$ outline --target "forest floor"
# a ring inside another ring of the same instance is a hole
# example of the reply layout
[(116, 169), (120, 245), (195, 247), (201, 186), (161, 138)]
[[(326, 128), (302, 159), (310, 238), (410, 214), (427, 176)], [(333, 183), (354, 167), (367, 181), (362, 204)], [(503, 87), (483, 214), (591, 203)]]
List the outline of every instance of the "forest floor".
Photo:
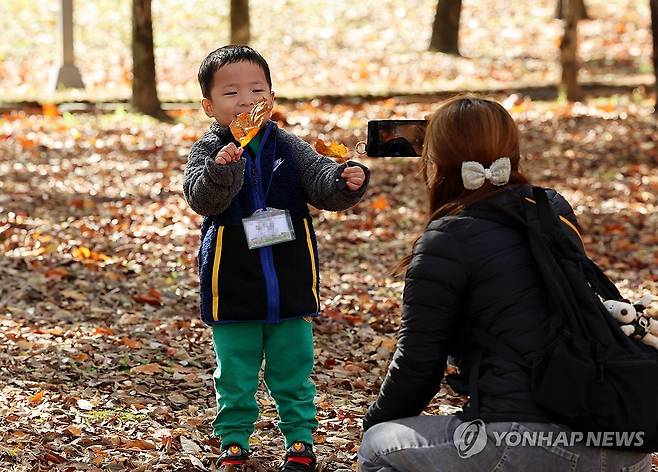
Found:
[[(21, 471), (44, 470), (212, 470), (219, 444), (209, 436), (215, 401), (212, 386), (214, 363), (210, 331), (198, 318), (198, 288), (195, 261), (201, 219), (186, 206), (181, 190), (187, 151), (209, 123), (198, 112), (181, 111), (172, 125), (118, 110), (110, 114), (61, 114), (50, 106), (43, 115), (8, 112), (0, 118), (0, 437), (0, 469)], [(373, 174), (367, 197), (353, 208), (340, 214), (313, 210), (320, 250), (322, 317), (315, 322), (318, 420), (317, 450), (326, 470), (354, 470), (363, 413), (374, 399), (393, 352), (400, 315), (402, 281), (387, 275), (423, 227), (426, 207), (416, 159), (365, 159)], [(658, 162), (657, 123), (648, 98), (635, 94), (588, 100), (582, 103), (536, 102), (518, 97), (500, 97), (521, 127), (525, 172), (538, 184), (556, 188), (571, 202), (583, 228), (587, 250), (631, 300), (646, 292), (658, 293)], [(314, 144), (316, 138), (341, 141), (351, 149), (364, 135), (369, 118), (422, 118), (436, 106), (432, 102), (390, 99), (337, 104), (320, 101), (283, 103), (276, 108), (279, 125)], [(257, 394), (262, 413), (253, 438), (254, 457), (266, 468), (280, 458), (283, 446), (272, 401), (262, 388)], [(432, 413), (452, 414), (463, 401), (444, 386), (427, 410)]]

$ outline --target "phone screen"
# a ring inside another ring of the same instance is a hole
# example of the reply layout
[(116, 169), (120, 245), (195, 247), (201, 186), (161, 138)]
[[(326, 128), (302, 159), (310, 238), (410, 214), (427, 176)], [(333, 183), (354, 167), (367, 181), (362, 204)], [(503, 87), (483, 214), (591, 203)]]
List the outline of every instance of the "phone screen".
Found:
[(425, 132), (427, 125), (427, 120), (372, 120), (368, 122), (368, 130), (366, 148), (367, 155), (371, 157), (412, 157), (421, 155)]

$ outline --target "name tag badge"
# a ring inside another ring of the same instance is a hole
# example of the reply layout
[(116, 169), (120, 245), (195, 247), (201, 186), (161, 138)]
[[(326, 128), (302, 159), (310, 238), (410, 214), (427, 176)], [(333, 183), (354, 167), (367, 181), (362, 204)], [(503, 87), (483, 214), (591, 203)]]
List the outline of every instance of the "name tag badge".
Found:
[(294, 240), (295, 235), (290, 216), (288, 210), (284, 210), (269, 208), (265, 210), (258, 210), (250, 217), (242, 219), (249, 249), (253, 249), (263, 247)]

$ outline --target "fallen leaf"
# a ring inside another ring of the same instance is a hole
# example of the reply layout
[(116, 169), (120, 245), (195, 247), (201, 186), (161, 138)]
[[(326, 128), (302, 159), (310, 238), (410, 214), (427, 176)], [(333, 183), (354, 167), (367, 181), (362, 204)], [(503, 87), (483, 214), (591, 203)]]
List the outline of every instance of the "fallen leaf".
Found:
[(374, 199), (371, 203), (371, 207), (373, 210), (380, 211), (388, 209), (390, 206), (388, 199), (385, 195), (380, 195), (380, 196)]
[(79, 246), (81, 247), (76, 247), (72, 248), (71, 253), (75, 259), (85, 259), (90, 258), (91, 254), (91, 250), (88, 248), (84, 246)]
[(44, 116), (55, 117), (60, 116), (59, 112), (58, 107), (56, 104), (50, 103), (43, 103), (42, 106), (42, 113)]
[(157, 363), (152, 363), (144, 365), (139, 366), (131, 368), (131, 373), (136, 374), (140, 374), (153, 375), (162, 371), (162, 367)]
[(43, 452), (43, 457), (46, 461), (51, 462), (57, 464), (61, 464), (66, 462), (66, 458), (62, 457), (62, 456), (57, 454), (52, 451), (48, 450), (47, 450)]
[(31, 342), (24, 339), (22, 339), (18, 341), (17, 340), (16, 344), (21, 350), (25, 351), (30, 350), (34, 347), (34, 343)]
[(46, 277), (50, 279), (61, 280), (61, 279), (69, 276), (69, 272), (66, 269), (59, 267), (48, 270), (45, 274), (47, 276)]
[(189, 399), (184, 395), (179, 393), (174, 393), (168, 396), (169, 400), (178, 405), (182, 405), (188, 403)]
[(140, 341), (132, 339), (127, 337), (124, 337), (120, 339), (121, 344), (133, 349), (138, 349), (142, 347), (142, 343)]
[(61, 295), (67, 298), (79, 301), (86, 301), (87, 297), (82, 293), (77, 291), (71, 290), (61, 290)]
[(32, 406), (35, 406), (41, 403), (43, 399), (45, 393), (42, 389), (30, 397), (29, 402)]
[(83, 261), (106, 261), (110, 259), (107, 255), (94, 251), (85, 246), (81, 246), (72, 248), (71, 254), (75, 259)]
[(194, 455), (201, 454), (202, 452), (201, 448), (193, 441), (183, 436), (180, 436), (181, 445), (184, 451), (188, 453), (189, 454)]
[(82, 430), (79, 428), (75, 426), (70, 426), (66, 428), (66, 432), (73, 436), (79, 437), (82, 434)]
[(133, 300), (139, 303), (144, 303), (154, 305), (161, 305), (161, 295), (159, 291), (155, 289), (151, 288), (146, 294), (139, 294), (133, 296)]
[(90, 401), (82, 399), (78, 399), (76, 403), (79, 409), (87, 411), (93, 410), (94, 406)]
[(133, 440), (122, 438), (121, 442), (121, 446), (127, 449), (151, 450), (156, 449), (156, 445), (152, 441), (142, 440), (141, 439)]
[(99, 335), (113, 335), (114, 333), (112, 329), (101, 327), (96, 327), (94, 330), (94, 334)]

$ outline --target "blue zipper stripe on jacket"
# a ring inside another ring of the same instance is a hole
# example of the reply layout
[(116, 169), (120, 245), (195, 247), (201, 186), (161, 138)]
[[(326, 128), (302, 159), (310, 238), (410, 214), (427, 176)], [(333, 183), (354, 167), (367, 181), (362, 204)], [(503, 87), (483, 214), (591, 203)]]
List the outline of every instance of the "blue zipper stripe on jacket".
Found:
[[(280, 305), (278, 280), (274, 266), (273, 256), (271, 246), (259, 248), (259, 254), (265, 278), (267, 299), (267, 322), (274, 322), (279, 320), (280, 316)], [(255, 207), (263, 209), (266, 208), (266, 201), (267, 195), (263, 195), (261, 163), (260, 159), (263, 150), (274, 125), (270, 122), (265, 130), (255, 157), (255, 169), (249, 157), (246, 160), (248, 172), (253, 181), (252, 192)], [(275, 136), (273, 153), (276, 153), (276, 138)], [(256, 180), (253, 179), (253, 170), (256, 171)]]

